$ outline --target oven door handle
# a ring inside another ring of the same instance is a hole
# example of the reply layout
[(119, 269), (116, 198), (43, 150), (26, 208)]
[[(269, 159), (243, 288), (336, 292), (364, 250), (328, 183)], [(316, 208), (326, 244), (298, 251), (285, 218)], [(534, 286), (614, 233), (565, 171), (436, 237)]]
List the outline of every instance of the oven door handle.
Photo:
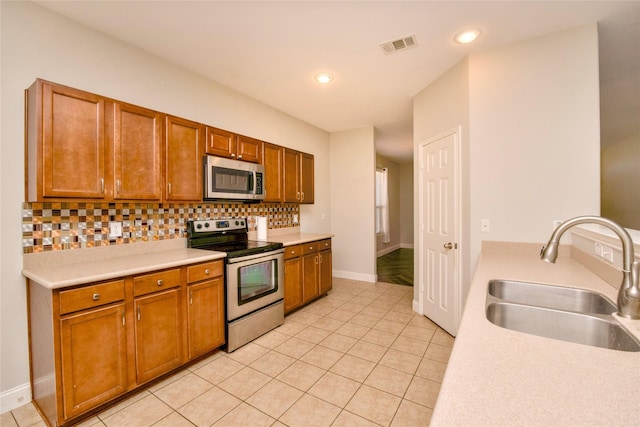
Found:
[(263, 258), (267, 258), (276, 256), (280, 254), (284, 254), (284, 248), (280, 248), (282, 249), (272, 250), (268, 251), (239, 257), (231, 258), (227, 258), (227, 264), (234, 264), (246, 261)]

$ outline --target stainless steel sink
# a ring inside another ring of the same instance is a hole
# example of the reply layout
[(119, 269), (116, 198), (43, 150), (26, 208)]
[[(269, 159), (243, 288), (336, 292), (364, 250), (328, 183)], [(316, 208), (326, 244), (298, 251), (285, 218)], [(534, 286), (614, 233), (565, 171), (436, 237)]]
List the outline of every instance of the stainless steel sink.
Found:
[(535, 283), (506, 280), (492, 280), (488, 282), (486, 302), (486, 318), (499, 327), (543, 337), (609, 349), (634, 352), (640, 351), (640, 342), (610, 315), (618, 310), (616, 305), (604, 295), (587, 290)]
[(610, 320), (603, 316), (580, 313), (504, 302), (494, 302), (488, 304), (486, 310), (486, 318), (496, 325), (504, 328), (529, 334), (581, 344), (622, 351), (640, 352), (640, 342), (633, 337), (629, 332), (611, 318)]
[(535, 283), (504, 280), (490, 280), (487, 293), (494, 297), (514, 303), (524, 304), (584, 313), (609, 314), (616, 312), (617, 308), (613, 302), (601, 294), (587, 290)]

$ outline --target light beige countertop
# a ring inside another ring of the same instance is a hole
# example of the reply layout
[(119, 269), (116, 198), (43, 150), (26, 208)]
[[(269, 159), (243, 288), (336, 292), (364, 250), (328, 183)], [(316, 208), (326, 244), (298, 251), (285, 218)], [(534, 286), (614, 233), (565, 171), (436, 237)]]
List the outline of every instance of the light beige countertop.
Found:
[(267, 240), (271, 242), (276, 242), (283, 243), (284, 246), (289, 246), (306, 243), (319, 240), (327, 239), (333, 237), (333, 234), (311, 233), (296, 233), (298, 234), (274, 235), (275, 236), (269, 235)]
[[(560, 256), (555, 264), (544, 263), (532, 254), (502, 253), (488, 254), (483, 252), (474, 276), (459, 329), (431, 422), (432, 426), (622, 426), (640, 426), (640, 352), (622, 352), (539, 337), (502, 328), (490, 323), (485, 316), (486, 288), (490, 279), (526, 280), (595, 290), (616, 301), (618, 291), (572, 259)], [(624, 320), (624, 324), (635, 336), (640, 337), (640, 321)]]
[(95, 248), (26, 255), (23, 258), (23, 267), (22, 274), (26, 277), (49, 289), (54, 289), (106, 280), (158, 270), (224, 258), (227, 254), (220, 252), (186, 248), (184, 239), (177, 239), (160, 244), (148, 243), (139, 243), (107, 248)]

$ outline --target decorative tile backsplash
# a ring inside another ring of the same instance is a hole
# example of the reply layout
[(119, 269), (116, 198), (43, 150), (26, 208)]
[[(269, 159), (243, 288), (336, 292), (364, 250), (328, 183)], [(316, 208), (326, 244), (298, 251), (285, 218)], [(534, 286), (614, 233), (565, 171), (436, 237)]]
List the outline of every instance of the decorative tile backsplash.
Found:
[[(22, 205), (22, 245), (24, 254), (51, 251), (86, 248), (179, 238), (186, 236), (186, 224), (188, 220), (210, 218), (220, 219), (240, 217), (248, 217), (249, 232), (256, 229), (256, 216), (266, 216), (269, 229), (292, 227), (295, 214), (299, 218), (299, 204), (264, 203), (256, 204), (229, 203), (195, 204), (101, 203), (66, 202), (29, 202)], [(109, 238), (109, 221), (122, 221), (122, 237)]]

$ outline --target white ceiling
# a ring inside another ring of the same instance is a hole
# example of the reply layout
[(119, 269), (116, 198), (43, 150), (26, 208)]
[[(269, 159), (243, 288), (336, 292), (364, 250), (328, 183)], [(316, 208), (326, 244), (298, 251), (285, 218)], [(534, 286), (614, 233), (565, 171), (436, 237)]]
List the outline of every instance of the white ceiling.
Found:
[[(586, 1), (305, 1), (36, 1), (41, 5), (97, 30), (136, 46), (325, 130), (331, 132), (371, 126), (377, 129), (376, 150), (383, 155), (400, 161), (412, 158), (412, 97), (452, 66), (469, 54), (533, 37), (593, 22), (601, 22), (601, 55), (608, 64), (600, 74), (617, 94), (603, 95), (603, 106), (613, 111), (603, 113), (603, 120), (618, 120), (608, 128), (603, 122), (603, 131), (632, 134), (634, 130), (622, 130), (640, 122), (640, 1)], [(415, 33), (418, 47), (385, 55), (379, 44)], [(453, 43), (453, 34), (470, 27), (477, 28), (484, 34), (472, 46)], [(317, 72), (330, 72), (335, 76), (332, 83), (322, 86), (312, 79)], [(633, 31), (635, 39), (620, 43), (620, 37)], [(635, 112), (627, 107), (635, 102)]]

